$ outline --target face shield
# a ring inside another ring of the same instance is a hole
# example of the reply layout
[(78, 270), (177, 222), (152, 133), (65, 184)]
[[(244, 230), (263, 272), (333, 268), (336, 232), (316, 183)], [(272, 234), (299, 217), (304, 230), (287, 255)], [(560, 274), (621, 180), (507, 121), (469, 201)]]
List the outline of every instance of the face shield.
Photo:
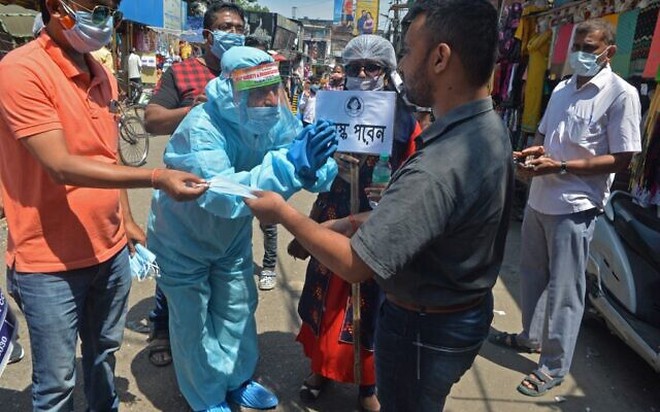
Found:
[(243, 140), (253, 149), (269, 149), (274, 143), (277, 135), (273, 130), (279, 123), (289, 124), (296, 119), (290, 110), (277, 65), (276, 63), (268, 63), (253, 67), (235, 70), (231, 76), (234, 102), (238, 110), (239, 118)]

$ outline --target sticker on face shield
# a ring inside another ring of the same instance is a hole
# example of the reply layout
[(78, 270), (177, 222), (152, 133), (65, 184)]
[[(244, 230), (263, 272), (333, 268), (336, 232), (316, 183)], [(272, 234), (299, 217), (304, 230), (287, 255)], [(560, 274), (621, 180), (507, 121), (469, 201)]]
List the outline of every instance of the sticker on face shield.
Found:
[(281, 79), (277, 63), (269, 63), (260, 66), (236, 70), (232, 73), (232, 77), (236, 91), (244, 91), (267, 86), (275, 85), (280, 83)]

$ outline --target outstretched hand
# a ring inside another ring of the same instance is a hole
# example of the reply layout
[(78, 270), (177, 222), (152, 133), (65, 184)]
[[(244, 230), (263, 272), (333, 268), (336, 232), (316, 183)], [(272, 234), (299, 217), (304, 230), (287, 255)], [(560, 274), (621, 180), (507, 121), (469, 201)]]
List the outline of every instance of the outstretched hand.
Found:
[(281, 220), (282, 213), (286, 208), (290, 207), (282, 197), (282, 196), (274, 192), (266, 191), (256, 191), (252, 193), (257, 197), (253, 199), (249, 199), (245, 198), (244, 201), (249, 208), (251, 209), (253, 214), (261, 223), (266, 225), (282, 223)]
[(190, 173), (168, 169), (159, 169), (159, 173), (154, 174), (154, 187), (162, 190), (177, 201), (186, 201), (195, 199), (202, 195), (209, 187), (208, 182)]

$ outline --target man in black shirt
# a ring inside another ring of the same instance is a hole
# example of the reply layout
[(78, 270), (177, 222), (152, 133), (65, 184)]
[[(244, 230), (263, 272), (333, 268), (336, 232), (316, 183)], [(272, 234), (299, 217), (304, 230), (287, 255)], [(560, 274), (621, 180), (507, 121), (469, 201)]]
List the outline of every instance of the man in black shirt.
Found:
[[(400, 66), (410, 101), (422, 107), (432, 107), (437, 120), (418, 137), (418, 151), (394, 174), (377, 208), (372, 212), (326, 223), (322, 227), (298, 212), (273, 193), (258, 193), (259, 198), (245, 201), (263, 223), (282, 223), (314, 257), (348, 282), (358, 282), (374, 277), (386, 294), (378, 322), (375, 347), (378, 391), (383, 411), (420, 411), (441, 410), (452, 386), (469, 369), (489, 331), (493, 305), (492, 290), (502, 261), (509, 217), (513, 179), (512, 153), (508, 134), (492, 105), (487, 86), (495, 63), (497, 42), (497, 12), (488, 0), (418, 0), (406, 16), (407, 32)], [(350, 240), (346, 237), (362, 222), (361, 226)]]

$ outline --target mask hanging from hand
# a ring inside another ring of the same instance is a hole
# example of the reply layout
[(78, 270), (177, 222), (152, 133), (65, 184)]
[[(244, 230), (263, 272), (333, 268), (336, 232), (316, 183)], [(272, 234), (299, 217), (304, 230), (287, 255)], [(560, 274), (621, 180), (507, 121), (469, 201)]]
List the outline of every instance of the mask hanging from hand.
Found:
[(569, 65), (578, 76), (585, 77), (593, 77), (604, 67), (604, 63), (599, 63), (598, 59), (602, 56), (607, 53), (608, 47), (601, 54), (597, 55), (590, 53), (579, 51), (571, 53), (569, 59)]
[(154, 278), (160, 277), (160, 269), (156, 262), (156, 256), (145, 247), (140, 244), (136, 244), (135, 247), (136, 252), (129, 260), (132, 276), (138, 280), (141, 281), (149, 277)]
[(212, 32), (213, 38), (213, 43), (211, 47), (211, 51), (217, 58), (221, 60), (224, 53), (232, 47), (237, 46), (243, 46), (245, 42), (245, 38), (244, 34), (232, 33), (219, 30), (215, 30)]
[(88, 53), (100, 49), (111, 41), (113, 30), (113, 18), (111, 17), (107, 20), (103, 26), (95, 25), (92, 21), (92, 14), (84, 11), (76, 11), (74, 19), (76, 24), (70, 29), (63, 30), (63, 34), (66, 39), (73, 49), (80, 53)]
[(346, 90), (363, 91), (379, 91), (384, 89), (384, 75), (373, 77), (369, 77), (363, 78), (346, 76)]

